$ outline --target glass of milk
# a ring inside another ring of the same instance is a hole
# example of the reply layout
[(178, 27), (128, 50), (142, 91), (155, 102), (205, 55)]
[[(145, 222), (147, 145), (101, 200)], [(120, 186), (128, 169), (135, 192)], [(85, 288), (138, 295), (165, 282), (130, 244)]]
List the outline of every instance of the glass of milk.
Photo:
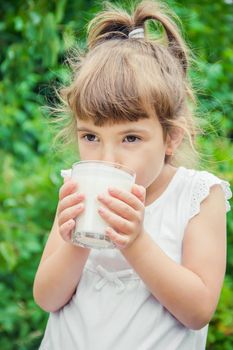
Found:
[(108, 193), (108, 187), (114, 187), (128, 191), (130, 192), (135, 180), (135, 173), (126, 167), (119, 164), (111, 163), (103, 161), (94, 161), (90, 160), (88, 161), (82, 161), (73, 164), (72, 168), (71, 177), (78, 185), (78, 192), (85, 194), (85, 209), (76, 219), (76, 225), (73, 231), (71, 241), (73, 243), (84, 247), (101, 249), (104, 248), (114, 248), (114, 246), (107, 236), (105, 236), (105, 232), (108, 225), (102, 218), (98, 212), (98, 208), (104, 205), (98, 201), (97, 196), (100, 194), (104, 194)]

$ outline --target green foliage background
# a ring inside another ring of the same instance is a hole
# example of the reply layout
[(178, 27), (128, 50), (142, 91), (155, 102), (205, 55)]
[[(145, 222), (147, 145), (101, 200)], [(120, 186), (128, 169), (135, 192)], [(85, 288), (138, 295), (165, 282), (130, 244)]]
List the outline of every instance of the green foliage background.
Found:
[[(32, 297), (32, 285), (43, 247), (52, 224), (56, 206), (58, 190), (61, 184), (59, 169), (68, 167), (76, 157), (74, 153), (70, 156), (68, 151), (61, 153), (55, 152), (52, 146), (52, 133), (48, 125), (48, 119), (41, 107), (55, 101), (52, 86), (68, 79), (67, 69), (63, 64), (65, 52), (78, 42), (85, 46), (85, 24), (100, 7), (98, 3), (92, 1), (44, 0), (13, 0), (0, 3), (0, 175), (0, 334), (0, 350), (26, 350), (37, 349), (44, 331), (47, 315), (36, 306)], [(186, 38), (197, 57), (196, 69), (191, 72), (197, 89), (200, 103), (199, 112), (204, 117), (203, 124), (207, 133), (198, 140), (203, 155), (203, 166), (208, 170), (233, 183), (232, 161), (233, 147), (233, 114), (232, 101), (233, 79), (233, 5), (231, 1), (216, 0), (176, 1), (167, 1), (181, 18)], [(233, 281), (232, 277), (233, 257), (233, 219), (231, 211), (228, 215), (228, 258), (227, 273), (218, 308), (210, 325), (207, 350), (231, 350), (233, 345)]]

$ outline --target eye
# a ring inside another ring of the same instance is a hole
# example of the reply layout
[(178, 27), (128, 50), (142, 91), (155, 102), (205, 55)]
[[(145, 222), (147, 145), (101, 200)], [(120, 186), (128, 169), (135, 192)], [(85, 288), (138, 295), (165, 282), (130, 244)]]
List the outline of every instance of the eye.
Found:
[(83, 139), (89, 142), (96, 142), (97, 140), (97, 139), (96, 135), (92, 134), (85, 134), (84, 136), (83, 134)]
[(126, 136), (124, 140), (126, 141), (124, 142), (130, 143), (134, 143), (140, 140), (140, 138), (134, 135), (130, 135)]

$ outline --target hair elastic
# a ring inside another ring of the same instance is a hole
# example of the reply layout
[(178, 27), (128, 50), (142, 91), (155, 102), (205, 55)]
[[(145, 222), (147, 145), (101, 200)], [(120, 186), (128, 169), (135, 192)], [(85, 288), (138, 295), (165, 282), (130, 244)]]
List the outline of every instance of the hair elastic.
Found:
[(144, 28), (137, 28), (133, 30), (128, 34), (129, 39), (130, 38), (144, 38)]

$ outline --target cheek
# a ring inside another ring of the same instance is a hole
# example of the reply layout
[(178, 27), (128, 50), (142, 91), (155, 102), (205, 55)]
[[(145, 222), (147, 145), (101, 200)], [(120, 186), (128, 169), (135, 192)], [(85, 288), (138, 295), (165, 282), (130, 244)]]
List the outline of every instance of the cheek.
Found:
[(154, 154), (153, 156), (149, 157), (144, 157), (143, 160), (137, 168), (136, 171), (137, 176), (136, 177), (136, 183), (145, 187), (146, 188), (152, 184), (156, 179), (159, 175), (164, 165), (164, 158), (161, 153), (158, 157), (158, 155)]
[(160, 172), (160, 169), (153, 168), (155, 169), (150, 169), (139, 172), (137, 172), (136, 181), (137, 184), (140, 185), (141, 185), (146, 188), (150, 186), (156, 179), (158, 176)]
[(80, 157), (80, 160), (85, 160), (94, 159), (94, 154), (93, 149), (89, 145), (89, 147), (82, 141), (78, 143), (78, 149)]
[(82, 146), (79, 145), (78, 148), (80, 159), (81, 160), (85, 160), (85, 151)]

